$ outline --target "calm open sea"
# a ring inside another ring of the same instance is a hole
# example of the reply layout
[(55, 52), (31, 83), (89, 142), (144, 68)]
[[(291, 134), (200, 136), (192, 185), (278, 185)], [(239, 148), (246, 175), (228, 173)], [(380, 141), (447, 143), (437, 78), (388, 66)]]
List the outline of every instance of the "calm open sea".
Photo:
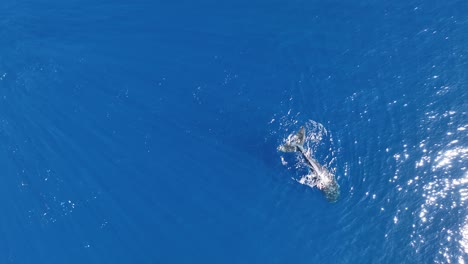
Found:
[[(428, 1), (241, 0), (159, 1), (139, 0), (1, 0), (0, 13), (0, 263), (80, 264), (85, 263), (230, 263), (468, 263), (468, 4), (466, 0)], [(328, 203), (320, 191), (295, 181), (304, 175), (294, 156), (276, 151), (284, 138), (304, 124), (317, 128), (309, 134), (314, 157), (335, 174), (342, 193), (337, 203)]]

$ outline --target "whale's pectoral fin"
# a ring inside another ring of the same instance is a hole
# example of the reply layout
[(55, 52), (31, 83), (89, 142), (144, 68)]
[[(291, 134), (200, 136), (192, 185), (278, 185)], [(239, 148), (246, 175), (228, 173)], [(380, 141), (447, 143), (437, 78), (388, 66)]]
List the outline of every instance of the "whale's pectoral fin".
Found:
[(287, 143), (278, 147), (278, 150), (284, 152), (296, 152), (297, 150), (297, 148), (294, 144), (294, 146), (290, 144)]
[(278, 150), (284, 152), (294, 152), (299, 151), (300, 148), (302, 148), (305, 140), (305, 128), (301, 127), (299, 131), (295, 134), (293, 135), (291, 134), (288, 138), (285, 144), (282, 145), (278, 147)]
[(310, 174), (303, 176), (298, 180), (297, 181), (302, 184), (306, 185), (310, 187), (314, 187), (318, 185), (318, 179), (315, 175), (311, 174)]
[(296, 145), (300, 146), (302, 147), (304, 143), (305, 139), (305, 128), (302, 126), (298, 132), (295, 136), (297, 141), (296, 140)]

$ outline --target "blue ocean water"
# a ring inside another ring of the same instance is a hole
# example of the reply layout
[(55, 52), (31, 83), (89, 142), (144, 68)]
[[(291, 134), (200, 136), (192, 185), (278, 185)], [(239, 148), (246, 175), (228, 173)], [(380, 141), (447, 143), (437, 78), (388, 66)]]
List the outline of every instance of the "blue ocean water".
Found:
[[(466, 1), (301, 1), (211, 1), (33, 0), (23, 1), (3, 0), (0, 4), (0, 180), (0, 263), (464, 263), (468, 261), (468, 117), (468, 22)], [(302, 171), (294, 169), (294, 156), (279, 153), (276, 148), (290, 134), (304, 124), (320, 126), (323, 137), (314, 142), (314, 156), (336, 174), (342, 195), (336, 203), (328, 203), (320, 191), (297, 183)]]

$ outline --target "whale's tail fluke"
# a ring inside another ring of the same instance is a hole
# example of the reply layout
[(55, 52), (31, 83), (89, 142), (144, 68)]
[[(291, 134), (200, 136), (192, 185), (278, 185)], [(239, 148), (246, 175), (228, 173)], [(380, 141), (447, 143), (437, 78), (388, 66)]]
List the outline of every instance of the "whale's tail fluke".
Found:
[(299, 131), (295, 134), (291, 134), (286, 140), (285, 144), (282, 145), (278, 147), (278, 150), (284, 152), (294, 152), (302, 150), (305, 139), (305, 128), (302, 126)]

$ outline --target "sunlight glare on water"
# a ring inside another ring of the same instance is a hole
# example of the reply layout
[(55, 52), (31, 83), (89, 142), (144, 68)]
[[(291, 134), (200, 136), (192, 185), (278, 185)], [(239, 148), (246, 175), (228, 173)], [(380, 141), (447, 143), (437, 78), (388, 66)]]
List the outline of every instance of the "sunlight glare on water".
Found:
[[(446, 138), (440, 139), (448, 143), (436, 143), (432, 147), (425, 145), (430, 139), (422, 140), (419, 146), (420, 159), (415, 162), (415, 170), (424, 177), (417, 176), (408, 181), (408, 187), (416, 182), (420, 182), (422, 202), (419, 209), (415, 214), (419, 217), (419, 221), (413, 224), (412, 239), (411, 245), (415, 248), (417, 252), (424, 248), (435, 238), (439, 241), (437, 247), (440, 258), (435, 259), (435, 263), (450, 263), (454, 261), (465, 264), (463, 255), (467, 253), (467, 240), (468, 212), (466, 203), (468, 191), (468, 172), (466, 167), (468, 160), (468, 147), (458, 140), (450, 137), (454, 132), (446, 132)], [(453, 116), (455, 112), (451, 111), (443, 113), (442, 117)], [(436, 152), (430, 149), (441, 149)], [(429, 116), (431, 120), (435, 116)], [(464, 129), (457, 129), (458, 132)], [(432, 233), (427, 232), (432, 229)]]

